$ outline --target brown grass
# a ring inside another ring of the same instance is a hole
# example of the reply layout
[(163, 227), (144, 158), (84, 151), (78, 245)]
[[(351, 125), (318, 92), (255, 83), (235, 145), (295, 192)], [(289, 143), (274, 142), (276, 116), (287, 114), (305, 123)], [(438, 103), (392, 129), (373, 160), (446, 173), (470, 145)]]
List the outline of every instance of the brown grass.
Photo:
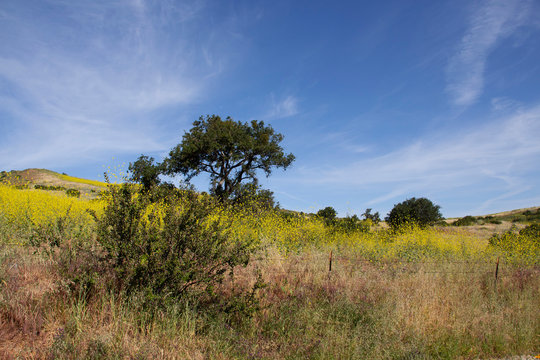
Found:
[(370, 262), (350, 254), (334, 252), (332, 273), (328, 271), (328, 251), (316, 250), (284, 256), (271, 248), (266, 256), (244, 268), (236, 268), (234, 277), (227, 279), (221, 290), (224, 296), (229, 296), (239, 289), (251, 287), (260, 273), (267, 286), (258, 293), (262, 310), (251, 319), (246, 319), (239, 325), (232, 325), (208, 318), (187, 306), (158, 313), (154, 319), (137, 310), (137, 302), (100, 290), (88, 299), (67, 292), (52, 263), (24, 248), (3, 248), (0, 276), (3, 284), (0, 300), (0, 357), (7, 359), (25, 358), (32, 359), (54, 358), (55, 354), (67, 359), (110, 357), (128, 359), (204, 359), (255, 358), (274, 359), (297, 358), (431, 358), (435, 356), (443, 358), (481, 358), (530, 353), (540, 348), (540, 271), (539, 267), (519, 268), (501, 264), (499, 281), (495, 289), (493, 272), (495, 264)]

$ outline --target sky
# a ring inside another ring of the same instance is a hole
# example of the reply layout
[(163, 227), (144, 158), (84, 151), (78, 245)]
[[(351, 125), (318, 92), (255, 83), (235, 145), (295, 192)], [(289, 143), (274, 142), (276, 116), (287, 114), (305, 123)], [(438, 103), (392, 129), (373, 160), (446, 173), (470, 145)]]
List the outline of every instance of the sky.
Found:
[[(439, 206), (444, 217), (485, 214), (540, 205), (540, 2), (534, 0), (452, 1), (415, 0), (411, 1), (270, 1), (24, 0), (0, 1), (0, 170), (45, 168), (75, 176), (100, 180), (104, 171), (120, 171), (143, 154), (162, 160), (201, 115), (214, 114), (240, 121), (261, 120), (285, 136), (281, 146), (297, 158), (288, 170), (276, 169), (268, 179), (261, 173), (261, 185), (273, 191), (282, 208), (311, 213), (330, 205), (342, 216), (362, 213), (369, 207), (385, 216), (394, 205), (412, 197), (426, 197)], [(201, 191), (208, 189), (208, 179), (203, 175), (192, 182)]]

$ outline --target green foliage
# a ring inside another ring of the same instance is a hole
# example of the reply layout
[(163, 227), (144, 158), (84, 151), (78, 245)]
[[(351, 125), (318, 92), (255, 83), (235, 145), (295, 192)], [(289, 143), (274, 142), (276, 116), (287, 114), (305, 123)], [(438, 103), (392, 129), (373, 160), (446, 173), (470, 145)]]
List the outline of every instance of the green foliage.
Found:
[(540, 244), (540, 224), (532, 224), (520, 230), (519, 235), (522, 236), (526, 236), (532, 239), (536, 242)]
[(66, 189), (65, 187), (61, 186), (48, 185), (44, 185), (36, 184), (35, 186), (34, 184), (34, 189), (40, 190), (51, 191), (65, 191)]
[(1, 171), (0, 174), (0, 180), (1, 182), (9, 184), (14, 185), (20, 184), (22, 178), (21, 177), (16, 171), (12, 170), (8, 172), (6, 171)]
[(240, 184), (231, 195), (231, 202), (233, 205), (246, 206), (250, 206), (254, 208), (267, 209), (272, 209), (276, 207), (274, 197), (274, 193), (270, 190), (264, 189), (259, 186), (256, 182), (251, 182), (244, 184)]
[(517, 232), (514, 224), (510, 230), (500, 234), (494, 234), (489, 240), (490, 245), (501, 250), (511, 257), (518, 257), (524, 260), (534, 263), (540, 261), (540, 224), (533, 224), (524, 228)]
[(372, 225), (373, 223), (371, 219), (360, 220), (356, 214), (351, 216), (347, 216), (344, 218), (336, 219), (334, 225), (336, 230), (342, 231), (346, 233), (363, 232), (369, 232), (371, 223)]
[(464, 217), (457, 220), (452, 223), (452, 225), (457, 226), (468, 226), (473, 225), (477, 223), (477, 219), (473, 216), (468, 215)]
[(524, 211), (521, 215), (525, 218), (523, 220), (526, 222), (532, 222), (534, 221), (539, 222), (540, 220), (540, 208), (539, 208), (534, 211), (528, 210)]
[(497, 216), (497, 218), (493, 216), (489, 215), (488, 216), (482, 217), (481, 216), (476, 218), (477, 222), (478, 222), (481, 224), (501, 224), (502, 222)]
[(67, 189), (66, 192), (67, 195), (71, 197), (74, 197), (79, 198), (81, 193), (80, 192), (79, 190), (75, 189)]
[(440, 211), (440, 206), (434, 204), (426, 198), (419, 198), (417, 199), (413, 197), (395, 205), (386, 218), (387, 223), (394, 229), (396, 229), (408, 223), (414, 223), (422, 227), (428, 226), (433, 224), (442, 218)]
[(335, 221), (337, 214), (336, 210), (332, 207), (328, 206), (323, 209), (321, 209), (317, 212), (317, 216), (324, 220), (327, 225), (333, 224)]
[(154, 158), (143, 155), (141, 155), (134, 163), (130, 163), (128, 169), (131, 174), (130, 180), (142, 184), (145, 191), (149, 191), (153, 187), (159, 185), (161, 182), (159, 176), (163, 171), (163, 165), (158, 163), (154, 163)]
[(105, 261), (113, 267), (116, 286), (129, 294), (143, 293), (147, 302), (159, 304), (165, 301), (191, 298), (198, 302), (217, 302), (215, 289), (223, 280), (225, 276), (237, 266), (247, 266), (254, 247), (252, 243), (230, 238), (227, 225), (211, 218), (211, 213), (215, 205), (211, 197), (202, 197), (192, 191), (172, 190), (165, 192), (161, 187), (159, 196), (139, 192), (135, 186), (127, 183), (110, 189), (109, 201), (105, 209), (103, 217), (98, 220), (98, 240), (105, 252)]
[(257, 181), (257, 170), (262, 170), (266, 176), (270, 175), (274, 167), (280, 167), (286, 169), (295, 159), (292, 154), (285, 154), (279, 143), (283, 140), (283, 135), (275, 132), (271, 126), (265, 126), (264, 122), (254, 120), (249, 123), (235, 122), (230, 116), (223, 120), (217, 115), (202, 117), (193, 123), (192, 129), (184, 134), (182, 142), (172, 149), (168, 157), (165, 161), (167, 175), (182, 174), (189, 180), (202, 172), (209, 173), (211, 181), (211, 192), (217, 195), (222, 199), (228, 199), (237, 189), (243, 181)]
[(375, 224), (377, 224), (381, 221), (380, 217), (379, 212), (375, 212), (374, 214), (371, 213), (372, 209), (371, 208), (367, 208), (365, 212), (361, 215), (364, 216), (364, 219), (369, 220)]
[(470, 226), (478, 224), (482, 225), (485, 224), (500, 224), (503, 222), (499, 219), (494, 217), (495, 216), (476, 217), (468, 215), (464, 217), (457, 220), (452, 223), (453, 226)]

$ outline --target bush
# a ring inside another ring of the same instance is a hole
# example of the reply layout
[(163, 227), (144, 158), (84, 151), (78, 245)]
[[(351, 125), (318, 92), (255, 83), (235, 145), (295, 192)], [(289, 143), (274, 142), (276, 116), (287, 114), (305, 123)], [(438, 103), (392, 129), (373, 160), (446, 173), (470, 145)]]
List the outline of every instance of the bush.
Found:
[(67, 189), (66, 192), (67, 195), (71, 197), (75, 197), (79, 198), (80, 196), (80, 191), (75, 189)]
[(526, 236), (534, 240), (540, 244), (540, 224), (532, 224), (520, 230), (519, 235), (522, 236)]
[(34, 189), (50, 191), (62, 191), (66, 190), (66, 188), (61, 186), (57, 186), (51, 185), (50, 186), (37, 184), (35, 186), (34, 184)]
[(276, 208), (274, 193), (270, 190), (261, 188), (256, 182), (250, 182), (252, 183), (241, 184), (235, 189), (231, 195), (230, 203), (234, 206), (247, 206), (253, 208), (254, 210), (259, 209), (267, 210)]
[(373, 215), (371, 212), (372, 208), (367, 208), (365, 212), (361, 215), (364, 216), (365, 220), (371, 220), (374, 224), (378, 224), (381, 221), (380, 218), (379, 212), (375, 212)]
[(327, 225), (330, 225), (334, 223), (336, 218), (337, 214), (336, 210), (332, 207), (329, 206), (323, 209), (322, 209), (317, 212), (317, 216), (324, 220)]
[(357, 215), (353, 215), (340, 219), (335, 220), (335, 229), (346, 233), (350, 233), (358, 231), (363, 232), (370, 232), (370, 227), (373, 223), (371, 219), (360, 220)]
[(413, 198), (405, 200), (405, 201), (394, 206), (393, 208), (386, 218), (386, 221), (394, 230), (408, 223), (413, 223), (421, 227), (423, 227), (432, 224), (443, 218), (440, 212), (440, 206), (434, 204), (426, 198), (421, 198), (417, 199), (413, 197)]
[(527, 259), (533, 262), (538, 262), (540, 259), (540, 224), (533, 224), (524, 228), (517, 233), (515, 225), (510, 230), (500, 234), (494, 234), (489, 240), (489, 244), (494, 247), (498, 248), (510, 256), (516, 256)]
[(168, 300), (179, 300), (189, 298), (197, 302), (217, 302), (215, 289), (236, 266), (247, 266), (255, 245), (231, 238), (227, 225), (213, 219), (214, 200), (210, 197), (202, 197), (192, 191), (171, 189), (156, 187), (160, 191), (159, 196), (140, 191), (137, 186), (130, 184), (109, 187), (108, 203), (102, 218), (98, 219), (98, 240), (105, 251), (105, 260), (112, 266), (117, 288), (125, 290), (127, 294), (142, 293), (147, 302), (160, 304)]
[(459, 219), (452, 223), (452, 225), (457, 226), (469, 226), (473, 225), (477, 223), (477, 219), (473, 216), (468, 215), (464, 217)]

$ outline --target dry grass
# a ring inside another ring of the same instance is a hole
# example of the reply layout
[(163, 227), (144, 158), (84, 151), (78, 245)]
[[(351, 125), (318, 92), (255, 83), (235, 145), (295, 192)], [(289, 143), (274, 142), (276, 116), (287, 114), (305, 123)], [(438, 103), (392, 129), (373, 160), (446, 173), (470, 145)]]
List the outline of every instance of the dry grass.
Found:
[(464, 231), (465, 231), (471, 235), (480, 239), (489, 239), (494, 233), (501, 234), (509, 230), (514, 226), (518, 230), (524, 228), (527, 224), (514, 223), (507, 221), (502, 221), (501, 224), (486, 223), (481, 225), (479, 224), (462, 227)]
[(284, 256), (277, 250), (269, 248), (265, 257), (235, 271), (234, 277), (223, 284), (222, 292), (224, 296), (255, 283), (259, 272), (268, 286), (258, 293), (262, 309), (251, 319), (245, 319), (235, 326), (208, 317), (187, 305), (161, 311), (154, 317), (140, 310), (136, 301), (100, 290), (88, 299), (65, 291), (52, 263), (24, 248), (3, 247), (2, 252), (2, 282), (0, 322), (0, 356), (7, 359), (24, 358), (36, 359), (55, 358), (77, 359), (82, 358), (165, 359), (248, 358), (282, 359), (291, 358), (457, 358), (485, 358), (517, 354), (531, 354), (540, 347), (540, 268), (518, 268), (501, 264), (499, 283), (494, 287), (494, 264), (437, 262), (409, 263), (367, 261), (352, 254), (333, 252), (333, 272), (328, 271), (328, 251), (314, 249), (295, 255)]
[(39, 354), (40, 350), (47, 347), (47, 333), (45, 329), (47, 324), (46, 313), (46, 304), (58, 278), (50, 263), (29, 253), (27, 249), (19, 248), (5, 248), (1, 249), (1, 276), (2, 286), (0, 296), (0, 355), (4, 358), (14, 358), (18, 356), (26, 356)]

